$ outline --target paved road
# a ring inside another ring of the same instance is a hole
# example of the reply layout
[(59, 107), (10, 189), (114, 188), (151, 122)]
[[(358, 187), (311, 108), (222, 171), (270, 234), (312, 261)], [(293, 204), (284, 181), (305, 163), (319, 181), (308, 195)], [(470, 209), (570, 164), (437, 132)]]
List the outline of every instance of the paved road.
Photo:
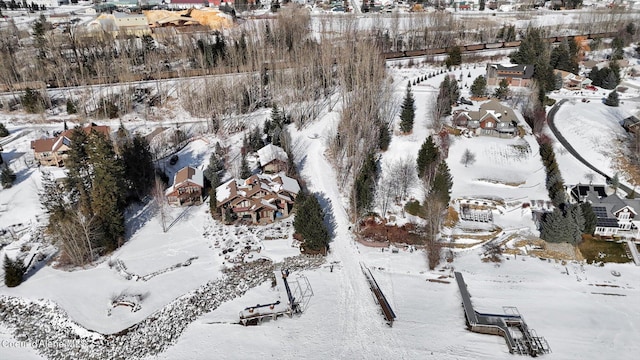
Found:
[[(595, 172), (603, 176), (608, 181), (610, 181), (612, 177), (608, 175), (594, 166), (581, 156), (562, 135), (555, 126), (554, 122), (554, 118), (557, 112), (562, 105), (568, 101), (567, 99), (562, 99), (554, 105), (547, 115), (547, 123), (552, 132), (559, 142), (565, 147), (567, 151), (586, 166)], [(619, 184), (619, 188), (626, 192), (627, 194), (631, 192), (632, 189), (622, 184)]]

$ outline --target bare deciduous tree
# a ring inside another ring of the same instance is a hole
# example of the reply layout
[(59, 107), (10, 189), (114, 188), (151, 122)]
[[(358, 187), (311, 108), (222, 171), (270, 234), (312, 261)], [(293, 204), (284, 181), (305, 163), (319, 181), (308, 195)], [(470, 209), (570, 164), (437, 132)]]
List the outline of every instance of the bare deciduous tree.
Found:
[(168, 229), (167, 226), (169, 221), (168, 208), (168, 204), (163, 182), (161, 181), (159, 177), (156, 177), (153, 189), (152, 190), (152, 195), (154, 199), (156, 209), (160, 218), (160, 222), (164, 233), (166, 233)]
[(461, 159), (461, 163), (466, 167), (473, 164), (476, 160), (476, 155), (473, 153), (468, 149), (466, 149), (463, 154)]

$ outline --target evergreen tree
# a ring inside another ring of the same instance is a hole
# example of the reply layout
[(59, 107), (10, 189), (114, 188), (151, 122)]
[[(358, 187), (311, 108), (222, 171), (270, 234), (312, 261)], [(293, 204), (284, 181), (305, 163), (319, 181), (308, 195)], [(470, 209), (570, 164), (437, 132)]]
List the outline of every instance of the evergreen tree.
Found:
[(544, 215), (541, 228), (541, 238), (548, 242), (556, 243), (560, 243), (564, 242), (573, 244), (575, 241), (575, 226), (570, 222), (570, 218), (566, 217), (562, 210), (557, 208), (552, 212)]
[(373, 200), (375, 186), (377, 179), (377, 166), (373, 154), (369, 154), (366, 158), (362, 167), (354, 183), (354, 199), (353, 204), (355, 212), (359, 215), (366, 213), (371, 207)]
[(450, 194), (452, 187), (453, 183), (453, 179), (450, 173), (448, 166), (445, 161), (441, 161), (439, 165), (435, 176), (432, 184), (430, 193), (437, 199), (443, 203), (448, 205), (450, 200)]
[(436, 106), (435, 116), (439, 118), (451, 114), (451, 106), (457, 99), (452, 99), (452, 92), (456, 92), (453, 87), (454, 85), (457, 90), (457, 84), (455, 84), (455, 80), (453, 80), (454, 84), (451, 84), (452, 80), (447, 76), (445, 76), (444, 80), (441, 82), (435, 106)]
[(7, 287), (16, 287), (22, 283), (24, 274), (26, 269), (22, 261), (18, 259), (12, 261), (5, 253), (4, 262), (4, 282)]
[(6, 164), (4, 164), (3, 168), (0, 174), (0, 183), (4, 189), (7, 189), (12, 187), (16, 179), (16, 176), (12, 169)]
[(294, 227), (295, 231), (303, 237), (304, 241), (303, 247), (307, 250), (319, 251), (327, 249), (330, 239), (328, 230), (324, 222), (324, 212), (315, 196), (302, 191), (298, 195), (295, 201), (295, 212)]
[(503, 99), (506, 98), (509, 92), (509, 83), (507, 79), (504, 79), (500, 80), (498, 88), (497, 87), (494, 93), (494, 96), (499, 99)]
[(21, 96), (21, 103), (24, 109), (29, 113), (39, 113), (45, 110), (45, 104), (44, 100), (39, 92), (30, 88), (26, 88), (23, 96)]
[(154, 183), (155, 175), (153, 160), (153, 154), (151, 153), (150, 146), (145, 137), (139, 134), (135, 134), (133, 138), (125, 143), (122, 150), (122, 159), (124, 167), (125, 178), (128, 188), (132, 195), (140, 199), (149, 193)]
[[(435, 144), (431, 135), (430, 134), (422, 145), (418, 153), (417, 162), (417, 172), (419, 177), (424, 177), (430, 173), (437, 163), (440, 156), (439, 151)], [(432, 176), (426, 176), (429, 178)]]
[(219, 179), (218, 174), (223, 168), (222, 163), (218, 157), (215, 151), (211, 153), (209, 159), (209, 163), (203, 174), (205, 177), (213, 186), (215, 177)]
[(618, 36), (617, 36), (613, 39), (612, 44), (612, 51), (611, 60), (622, 60), (624, 57), (624, 40)]
[(562, 75), (560, 72), (556, 72), (554, 76), (555, 79), (554, 90), (558, 90), (562, 88), (563, 86), (563, 80)]
[(88, 145), (89, 139), (88, 135), (80, 126), (76, 126), (71, 133), (71, 144), (65, 162), (65, 166), (67, 170), (67, 177), (65, 180), (65, 186), (69, 194), (70, 202), (82, 212), (86, 216), (92, 215), (90, 194), (92, 185), (93, 171), (89, 161), (88, 150)]
[(378, 148), (382, 151), (386, 151), (391, 141), (391, 133), (387, 123), (381, 122), (379, 126), (378, 139)]
[(529, 28), (521, 41), (519, 48), (510, 55), (511, 62), (518, 64), (529, 65), (534, 64), (534, 72), (533, 77), (536, 81), (543, 94), (554, 87), (553, 69), (550, 63), (550, 55), (549, 44), (547, 43), (542, 29), (536, 28)]
[(240, 178), (245, 179), (251, 176), (252, 174), (251, 170), (249, 168), (248, 164), (246, 160), (246, 157), (242, 157), (241, 164), (240, 174)]
[(572, 234), (573, 242), (571, 243), (575, 244), (579, 243), (582, 239), (582, 234), (584, 233), (586, 221), (582, 211), (582, 207), (578, 205), (571, 205), (569, 208), (568, 213), (572, 221), (572, 225), (571, 229), (573, 230)]
[(402, 105), (401, 115), (400, 116), (401, 120), (400, 125), (401, 131), (405, 133), (409, 133), (412, 131), (415, 117), (415, 101), (412, 94), (411, 87), (407, 85), (404, 101)]
[(8, 131), (3, 123), (0, 123), (0, 137), (5, 137), (9, 135), (9, 131)]
[(445, 63), (448, 68), (459, 65), (462, 63), (461, 50), (459, 46), (454, 46), (449, 50), (448, 55), (448, 57)]
[(617, 91), (616, 92), (615, 90), (610, 93), (605, 101), (605, 105), (615, 107), (619, 106), (619, 97)]
[(91, 190), (91, 205), (92, 213), (96, 217), (100, 231), (100, 238), (98, 243), (110, 252), (121, 245), (125, 231), (124, 220), (125, 197), (122, 190), (125, 186), (124, 166), (121, 160), (117, 157), (111, 141), (105, 135), (95, 132), (91, 132), (89, 139), (88, 153), (93, 171), (93, 176)]
[(484, 11), (485, 9), (486, 0), (479, 0), (479, 11)]
[(486, 80), (484, 76), (480, 75), (473, 82), (470, 89), (471, 93), (472, 96), (477, 97), (483, 97), (486, 93), (486, 84), (487, 86)]
[(583, 232), (587, 234), (593, 235), (597, 224), (597, 217), (594, 212), (592, 206), (589, 202), (585, 202), (580, 204), (581, 209), (582, 207), (582, 212), (584, 219), (584, 227)]

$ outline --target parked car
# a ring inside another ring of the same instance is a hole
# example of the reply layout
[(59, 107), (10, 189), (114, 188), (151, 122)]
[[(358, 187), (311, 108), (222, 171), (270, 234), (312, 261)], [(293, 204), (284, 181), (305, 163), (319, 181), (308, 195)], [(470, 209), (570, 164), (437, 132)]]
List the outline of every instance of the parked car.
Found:
[(595, 86), (591, 85), (587, 85), (585, 88), (585, 89), (593, 91), (597, 91), (597, 88)]
[(459, 102), (462, 104), (467, 105), (473, 105), (473, 102), (472, 101), (467, 99), (463, 97), (461, 97)]
[(170, 158), (169, 163), (170, 165), (174, 165), (178, 162), (179, 158), (179, 156), (178, 155), (174, 155)]

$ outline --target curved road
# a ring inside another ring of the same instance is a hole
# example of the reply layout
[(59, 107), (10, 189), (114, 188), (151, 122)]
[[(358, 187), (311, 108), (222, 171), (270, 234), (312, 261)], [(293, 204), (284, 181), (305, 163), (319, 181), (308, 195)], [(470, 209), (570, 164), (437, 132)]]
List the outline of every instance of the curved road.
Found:
[[(554, 122), (554, 118), (557, 112), (562, 105), (568, 101), (567, 99), (562, 99), (554, 105), (547, 115), (547, 123), (551, 131), (557, 139), (566, 149), (572, 155), (586, 166), (595, 172), (603, 176), (608, 181), (610, 181), (612, 177), (606, 174), (602, 171), (598, 169), (581, 156), (562, 135), (555, 126)], [(631, 193), (632, 189), (622, 184), (619, 184), (619, 188), (626, 192), (627, 194)]]

